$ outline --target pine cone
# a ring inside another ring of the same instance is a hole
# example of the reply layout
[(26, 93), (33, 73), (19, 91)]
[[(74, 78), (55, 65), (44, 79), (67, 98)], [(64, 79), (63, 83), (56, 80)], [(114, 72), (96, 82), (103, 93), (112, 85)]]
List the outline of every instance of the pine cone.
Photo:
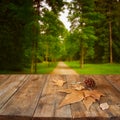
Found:
[(95, 88), (96, 84), (94, 80), (92, 78), (88, 78), (84, 80), (84, 83), (87, 88)]

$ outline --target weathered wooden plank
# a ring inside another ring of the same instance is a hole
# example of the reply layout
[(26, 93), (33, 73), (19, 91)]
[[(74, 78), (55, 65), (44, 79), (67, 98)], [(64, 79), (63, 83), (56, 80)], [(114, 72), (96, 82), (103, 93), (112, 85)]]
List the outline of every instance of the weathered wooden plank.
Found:
[[(64, 97), (63, 93), (57, 92), (56, 95), (56, 103), (55, 116), (57, 118), (62, 118), (60, 117), (65, 118), (62, 120), (66, 120), (66, 118), (71, 118), (72, 117), (71, 113), (71, 109), (70, 105), (65, 106), (63, 107), (59, 107), (59, 105), (64, 98), (65, 96)], [(68, 83), (66, 77), (66, 75), (61, 75), (63, 76), (58, 76), (60, 77), (55, 79), (62, 79), (62, 80), (66, 81), (66, 82), (62, 88), (63, 89), (68, 88)], [(61, 77), (62, 77), (63, 78), (61, 78)], [(60, 89), (61, 89), (61, 88), (60, 87)], [(56, 118), (56, 120), (57, 120), (57, 119)]]
[[(118, 112), (114, 112), (116, 111), (112, 112), (113, 110), (111, 110), (111, 107), (109, 110), (105, 111), (101, 110), (99, 106), (100, 103), (99, 102), (93, 103), (93, 105), (89, 108), (91, 109), (87, 110), (86, 109), (83, 104), (82, 102), (78, 102), (78, 103), (71, 104), (72, 116), (75, 119), (80, 118), (84, 120), (86, 118), (96, 118), (98, 120), (104, 119), (107, 120), (105, 119), (115, 118), (117, 117), (118, 118), (120, 117), (120, 113), (117, 111), (120, 111), (120, 110), (117, 106), (117, 108), (115, 108), (115, 105), (114, 106), (114, 110), (117, 109), (115, 110)], [(97, 88), (95, 88), (102, 92), (106, 94), (107, 94), (107, 93), (111, 95), (111, 96), (104, 97), (103, 96), (102, 101), (100, 100), (101, 102), (105, 101), (103, 102), (111, 101), (112, 99), (113, 103), (116, 102), (114, 101), (119, 102), (118, 98), (119, 99), (118, 95), (119, 96), (120, 95), (118, 91), (117, 93), (116, 91), (104, 78), (103, 76), (102, 79), (98, 76), (94, 77), (96, 76), (93, 77), (92, 75), (87, 76), (89, 75), (80, 75), (80, 78), (74, 78), (74, 76), (69, 76), (68, 75), (67, 80), (69, 80), (69, 82), (73, 81), (73, 82), (81, 80), (79, 81), (83, 81), (85, 78), (90, 77), (94, 78), (94, 80), (95, 80), (97, 84)], [(106, 86), (108, 86), (107, 89), (106, 91)], [(112, 96), (112, 94), (113, 94), (115, 95)]]
[(2, 120), (5, 116), (5, 119), (7, 115), (8, 119), (10, 115), (12, 119), (12, 120), (16, 120), (20, 117), (25, 120), (32, 119), (32, 117), (34, 113), (36, 107), (41, 94), (43, 88), (46, 81), (46, 75), (42, 76), (44, 75), (32, 75), (32, 77), (31, 75), (29, 79), (24, 85), (23, 87), (22, 85), (22, 89), (21, 87), (12, 98), (13, 99), (10, 99), (8, 103), (1, 109), (0, 114), (0, 120)]
[(47, 80), (43, 90), (42, 95), (39, 102), (35, 112), (34, 117), (53, 117), (54, 113), (54, 108), (55, 110), (54, 106), (55, 108), (54, 104), (55, 106), (55, 91), (56, 93), (55, 88), (53, 85), (52, 79), (50, 75), (47, 77)]
[[(96, 118), (100, 117), (98, 112), (97, 111), (95, 107), (91, 107), (90, 110), (87, 110), (82, 101), (80, 102), (76, 102), (78, 103), (71, 104), (72, 115), (72, 119), (73, 118), (77, 120), (78, 119), (82, 119), (83, 120), (87, 118), (90, 119), (92, 117), (93, 118), (98, 117)], [(73, 76), (67, 76), (68, 78), (66, 79), (70, 82), (68, 83), (71, 83), (74, 82), (72, 83), (77, 82), (83, 82), (85, 79), (86, 78), (89, 76), (79, 75), (81, 76), (75, 76), (71, 75)], [(92, 106), (97, 106), (95, 104)]]
[[(97, 118), (96, 117), (100, 120), (102, 116), (99, 116), (99, 111), (98, 113), (97, 108), (98, 104), (96, 103), (94, 103), (92, 107), (91, 106), (90, 110), (87, 110), (82, 101), (80, 102), (79, 102), (72, 104), (71, 105), (72, 118), (76, 120), (79, 119), (83, 120), (92, 118), (93, 119)], [(71, 83), (82, 82), (86, 79), (85, 78), (89, 77), (88, 76), (82, 75), (78, 76), (70, 75), (71, 76), (67, 76), (68, 86), (70, 89)]]
[(118, 102), (120, 99), (118, 96), (120, 95), (120, 92), (118, 91), (116, 90), (118, 89), (116, 89), (110, 84), (109, 83), (105, 78), (104, 76), (100, 75), (94, 75), (94, 77), (97, 83), (98, 83), (97, 88), (98, 90), (103, 91), (106, 95), (106, 96), (110, 101), (114, 103), (114, 102)]
[[(106, 77), (107, 76), (99, 75), (11, 75), (10, 77), (3, 82), (0, 86), (0, 93), (2, 97), (0, 97), (0, 101), (2, 105), (2, 109), (0, 109), (0, 120), (73, 120), (71, 119), (78, 120), (102, 120), (100, 119), (107, 120), (119, 120), (120, 118), (120, 92), (115, 89), (108, 81)], [(66, 94), (57, 92), (60, 89), (68, 88), (71, 87), (71, 83), (82, 81), (88, 77), (92, 77), (96, 82), (97, 87), (95, 88), (105, 94), (107, 96), (101, 98), (100, 102), (97, 102), (93, 104), (90, 108), (90, 110), (87, 110), (82, 102), (78, 102), (73, 104), (64, 106), (60, 108), (58, 107), (60, 103), (64, 98)], [(62, 87), (54, 86), (53, 82), (51, 81), (55, 79), (56, 80), (65, 80), (68, 82)], [(100, 109), (99, 104), (104, 102), (107, 102), (110, 106), (109, 110), (104, 110), (104, 111)], [(119, 77), (114, 76), (117, 80)], [(109, 76), (109, 78), (113, 78), (113, 76)], [(6, 100), (5, 104), (3, 98)], [(7, 95), (8, 93), (8, 97), (7, 99)], [(3, 101), (2, 103), (1, 101), (2, 99)]]
[[(91, 106), (90, 110), (91, 111), (89, 115), (89, 118), (91, 114), (93, 114), (93, 116), (95, 115), (93, 113), (95, 113), (91, 110), (94, 109), (94, 111), (96, 111), (97, 112), (97, 116), (96, 117), (98, 117), (100, 119), (102, 118), (102, 119), (108, 119), (110, 117), (110, 115), (104, 111), (100, 109), (99, 105), (100, 105), (100, 102), (98, 101), (99, 102), (93, 103), (93, 105)], [(85, 77), (90, 77), (90, 78), (93, 78), (95, 80), (95, 83), (96, 83), (96, 88), (94, 88), (101, 92), (104, 93), (104, 91), (102, 91), (101, 87), (103, 86), (100, 84), (103, 83), (104, 80), (102, 79), (102, 80), (101, 79), (98, 80), (97, 78), (96, 78), (97, 76), (96, 77), (94, 75), (89, 75), (90, 76), (86, 75)], [(100, 100), (101, 101), (101, 98), (103, 98), (104, 101), (106, 102), (106, 100), (105, 97), (101, 97)], [(103, 81), (102, 80), (103, 80)], [(88, 112), (89, 112), (89, 111)]]
[(49, 117), (49, 119), (51, 118), (55, 120), (58, 120), (61, 116), (61, 118), (65, 118), (66, 119), (71, 117), (71, 115), (70, 108), (66, 107), (59, 109), (61, 108), (58, 108), (59, 103), (61, 98), (61, 95), (57, 93), (57, 90), (61, 89), (62, 87), (55, 86), (53, 82), (51, 81), (56, 80), (65, 80), (65, 77), (62, 75), (49, 75), (45, 86), (43, 90), (42, 97), (41, 97), (38, 105), (34, 115), (34, 120), (37, 120), (35, 119), (39, 120), (39, 119), (41, 120), (43, 117), (43, 119), (47, 119), (48, 120)]
[[(72, 117), (73, 119), (85, 117), (84, 110), (85, 112), (85, 108), (81, 102), (76, 102), (78, 103), (71, 104), (71, 111)], [(80, 81), (80, 77), (78, 76), (73, 75), (69, 75), (68, 77), (67, 75), (68, 88), (71, 88), (71, 84), (73, 84)], [(81, 77), (81, 79), (82, 79), (82, 78)]]
[[(120, 107), (117, 106), (120, 105), (120, 97), (119, 99), (120, 93), (110, 84), (109, 83), (105, 78), (104, 76), (100, 75), (94, 75), (94, 79), (96, 80), (97, 85), (97, 89), (104, 93), (105, 95), (105, 97), (102, 97), (101, 101), (100, 99), (100, 103), (108, 102), (106, 103), (108, 103), (110, 107), (109, 109), (102, 112), (107, 113), (109, 118), (113, 118), (118, 117), (120, 120)], [(103, 110), (99, 109), (99, 113), (101, 113), (101, 111)]]
[(28, 77), (27, 75), (12, 75), (1, 85), (0, 86), (0, 107), (1, 109), (4, 105), (14, 94), (25, 81)]
[[(96, 102), (92, 104), (89, 110), (85, 111), (86, 116), (90, 117), (97, 118), (97, 120), (101, 120), (101, 119), (105, 120), (108, 119), (109, 115), (105, 112), (100, 109), (99, 105), (99, 101), (96, 101)], [(95, 80), (96, 86), (100, 85), (100, 82), (93, 77), (93, 75), (84, 75), (85, 78), (83, 79), (89, 78), (93, 78)], [(101, 90), (100, 88), (99, 90), (97, 86), (95, 89), (103, 93)]]
[(4, 115), (0, 115), (0, 120), (32, 120), (32, 118), (27, 116), (16, 116), (12, 115), (10, 116)]
[(105, 77), (104, 75), (105, 79), (109, 81), (111, 85), (112, 84), (120, 93), (120, 75), (105, 75)]
[(7, 80), (10, 75), (8, 75), (0, 74), (0, 86)]

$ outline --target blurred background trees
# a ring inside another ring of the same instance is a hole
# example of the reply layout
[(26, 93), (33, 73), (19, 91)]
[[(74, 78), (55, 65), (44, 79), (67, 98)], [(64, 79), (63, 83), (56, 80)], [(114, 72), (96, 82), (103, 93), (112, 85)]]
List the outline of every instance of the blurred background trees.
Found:
[[(44, 61), (49, 62), (54, 62), (60, 60), (80, 60), (80, 67), (82, 68), (84, 63), (120, 63), (120, 38), (119, 34), (120, 28), (120, 4), (119, 0), (110, 0), (112, 1), (104, 0), (75, 0), (69, 3), (68, 3), (63, 0), (19, 0), (15, 1), (11, 0), (1, 0), (0, 3), (0, 64), (0, 70), (11, 71), (22, 71), (27, 67), (31, 73), (37, 72), (37, 64)], [(63, 11), (65, 6), (67, 6), (69, 10), (69, 14), (68, 18), (71, 23), (70, 31), (67, 30), (64, 25), (59, 19), (60, 12)]]

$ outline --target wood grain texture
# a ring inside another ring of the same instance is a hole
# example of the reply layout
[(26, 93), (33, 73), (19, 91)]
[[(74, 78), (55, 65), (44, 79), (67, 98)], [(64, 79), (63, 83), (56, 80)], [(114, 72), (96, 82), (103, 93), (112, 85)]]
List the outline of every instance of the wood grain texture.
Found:
[[(35, 75), (10, 75), (5, 76), (5, 75), (0, 76), (0, 81), (2, 81), (0, 85), (0, 120), (102, 120), (120, 120), (120, 91), (111, 83), (108, 81), (111, 79), (119, 80), (120, 76), (118, 75), (52, 75), (54, 74), (48, 75), (39, 75), (35, 74)], [(60, 90), (68, 88), (71, 88), (71, 84), (73, 84), (77, 82), (82, 82), (89, 77), (90, 77), (94, 79), (96, 83), (96, 89), (100, 91), (106, 95), (100, 99), (100, 101), (94, 102), (88, 111), (82, 101), (74, 103), (74, 104), (67, 105), (60, 108), (59, 109), (59, 105), (64, 98), (66, 94), (58, 92)], [(63, 80), (67, 82), (61, 87), (57, 86), (54, 85), (53, 80)], [(103, 111), (99, 106), (101, 102), (102, 103), (103, 103), (106, 102), (110, 105), (109, 109)]]
[(22, 89), (18, 89), (20, 90), (16, 92), (16, 93), (8, 103), (1, 109), (0, 114), (8, 116), (23, 116), (24, 119), (24, 115), (26, 117), (31, 117), (34, 113), (36, 107), (43, 88), (45, 83), (45, 76), (39, 75), (40, 76), (36, 75), (31, 75), (33, 76), (30, 76), (29, 80), (24, 84), (25, 85), (20, 88)]
[[(100, 102), (101, 103), (107, 102), (110, 106), (111, 107), (107, 110), (103, 112), (106, 113), (107, 113), (109, 118), (111, 117), (115, 118), (113, 117), (120, 116), (120, 106), (119, 108), (120, 102), (120, 98), (117, 96), (120, 96), (120, 92), (116, 90), (113, 86), (112, 87), (110, 83), (109, 85), (109, 83), (105, 78), (104, 76), (98, 75), (94, 75), (94, 79), (96, 80), (97, 84), (97, 89), (104, 93), (105, 95), (106, 96), (102, 98)], [(116, 107), (116, 110), (113, 110), (112, 106)], [(103, 113), (102, 110), (101, 112)]]
[(104, 75), (105, 79), (111, 84), (120, 92), (120, 75)]
[(0, 76), (0, 86), (7, 80), (10, 75), (6, 75), (2, 74)]
[[(76, 102), (78, 103), (71, 104), (71, 108), (72, 118), (76, 119), (79, 118), (84, 118), (85, 116), (85, 111), (86, 111), (85, 107), (82, 102)], [(66, 76), (67, 78), (68, 86), (70, 89), (71, 85), (72, 84), (78, 82), (82, 82), (83, 80), (82, 76), (83, 77), (82, 75), (81, 79), (79, 76), (71, 75), (70, 76)]]
[(9, 77), (0, 87), (0, 108), (2, 108), (5, 103), (10, 99), (19, 88), (26, 80), (26, 78), (29, 76), (21, 75), (13, 75)]
[(58, 90), (62, 88), (62, 87), (55, 86), (53, 82), (53, 80), (65, 80), (65, 77), (62, 75), (49, 75), (47, 79), (47, 81), (43, 90), (42, 97), (41, 97), (38, 105), (34, 115), (35, 118), (39, 118), (44, 117), (44, 118), (48, 117), (51, 118), (49, 117), (54, 118), (52, 117), (57, 118), (58, 118), (62, 116), (62, 117), (67, 118), (67, 117), (71, 117), (71, 115), (70, 108), (66, 107), (59, 109), (61, 108), (58, 108), (59, 103), (61, 99), (61, 95), (58, 95), (60, 94), (56, 91)]

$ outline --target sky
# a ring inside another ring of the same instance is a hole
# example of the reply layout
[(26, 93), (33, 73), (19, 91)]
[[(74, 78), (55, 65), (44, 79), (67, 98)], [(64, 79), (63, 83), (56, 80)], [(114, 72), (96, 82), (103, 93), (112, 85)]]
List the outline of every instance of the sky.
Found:
[(63, 14), (63, 12), (61, 13), (60, 14), (60, 18), (59, 16), (60, 19), (68, 30), (70, 30), (70, 25), (71, 25), (67, 18), (68, 14), (68, 12), (69, 12), (66, 8)]
[[(68, 14), (69, 11), (67, 9), (67, 8), (64, 10), (65, 11), (60, 13), (60, 18), (59, 16), (60, 19), (68, 30), (70, 30), (70, 25), (71, 25), (67, 18)], [(64, 1), (70, 2), (73, 0), (66, 0)]]
[[(63, 23), (68, 30), (70, 30), (70, 25), (71, 25), (67, 18), (69, 10), (68, 12), (68, 10), (66, 6), (64, 12), (60, 12), (60, 17), (59, 18)], [(42, 2), (42, 5), (46, 7), (47, 9), (51, 10), (50, 6), (49, 8), (48, 5), (44, 2)], [(63, 0), (66, 2), (71, 2), (73, 0)]]

